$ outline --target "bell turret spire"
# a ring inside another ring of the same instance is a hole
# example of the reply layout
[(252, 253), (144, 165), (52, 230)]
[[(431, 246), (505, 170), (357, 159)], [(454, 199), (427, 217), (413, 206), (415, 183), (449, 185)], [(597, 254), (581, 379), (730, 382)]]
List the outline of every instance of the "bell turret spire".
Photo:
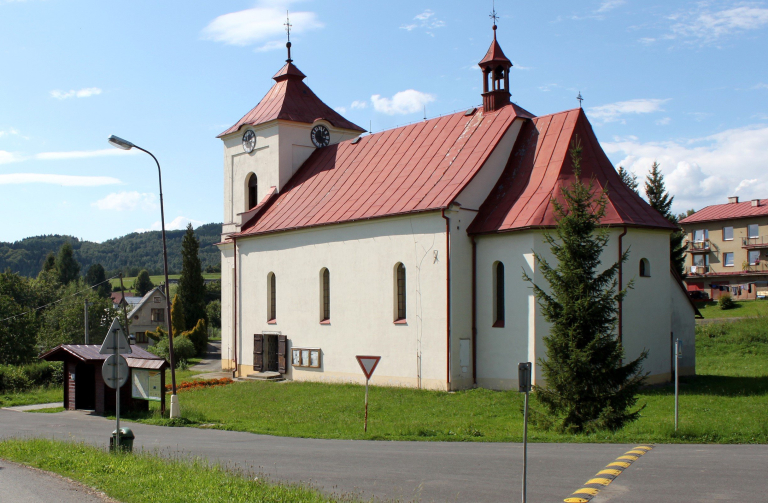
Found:
[(494, 8), (490, 16), (493, 21), (493, 40), (485, 56), (479, 64), (483, 74), (483, 107), (486, 112), (495, 111), (510, 103), (509, 80), (509, 69), (513, 66), (511, 61), (505, 56), (496, 38), (497, 24), (498, 16)]
[(286, 26), (287, 36), (287, 41), (286, 45), (287, 51), (287, 58), (286, 63), (292, 63), (291, 54), (291, 47), (292, 45), (290, 41), (290, 30), (292, 26), (289, 19), (289, 14), (287, 10), (286, 13), (287, 21), (283, 24)]

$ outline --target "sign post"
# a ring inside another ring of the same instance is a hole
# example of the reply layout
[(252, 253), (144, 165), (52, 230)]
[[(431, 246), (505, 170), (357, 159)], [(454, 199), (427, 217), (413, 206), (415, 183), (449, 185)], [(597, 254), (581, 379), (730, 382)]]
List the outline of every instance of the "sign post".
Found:
[(527, 433), (528, 413), (529, 393), (531, 390), (531, 380), (532, 366), (530, 362), (526, 362), (518, 364), (518, 370), (519, 392), (525, 393), (524, 410), (524, 423), (523, 446), (524, 460), (522, 482), (522, 502), (526, 503), (527, 499)]
[(124, 335), (118, 319), (115, 317), (99, 351), (100, 354), (110, 354), (102, 368), (102, 374), (106, 384), (116, 390), (116, 436), (114, 440), (114, 450), (120, 450), (120, 388), (127, 380), (129, 372), (127, 362), (121, 355), (132, 353), (132, 349)]
[(675, 379), (675, 431), (679, 430), (678, 429), (679, 403), (679, 361), (682, 357), (682, 343), (679, 339), (675, 339), (675, 361), (674, 365)]
[(367, 432), (368, 408), (368, 388), (369, 380), (373, 374), (381, 358), (380, 356), (355, 356), (366, 377), (365, 398), (365, 409), (364, 432)]

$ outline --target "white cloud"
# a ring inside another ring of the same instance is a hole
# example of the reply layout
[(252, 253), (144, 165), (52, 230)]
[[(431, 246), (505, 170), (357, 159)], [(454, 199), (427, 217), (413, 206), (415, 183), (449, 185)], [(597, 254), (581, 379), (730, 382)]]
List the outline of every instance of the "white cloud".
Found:
[(78, 90), (63, 91), (57, 90), (50, 91), (50, 95), (54, 98), (61, 100), (75, 97), (80, 98), (85, 98), (101, 94), (102, 90), (99, 88), (94, 87), (90, 88), (85, 88)]
[(59, 160), (78, 159), (111, 156), (132, 155), (137, 153), (139, 151), (131, 150), (123, 150), (115, 148), (108, 148), (110, 149), (105, 149), (86, 151), (74, 151), (52, 152), (45, 152), (33, 155), (33, 158), (39, 160)]
[(661, 119), (660, 119), (655, 122), (658, 125), (667, 125), (671, 123), (671, 117), (665, 117)]
[(351, 103), (351, 108), (354, 109), (363, 109), (367, 108), (368, 105), (366, 101), (362, 101), (356, 100)]
[(340, 106), (339, 107), (335, 107), (334, 110), (341, 114), (345, 114), (347, 110), (346, 107)]
[(17, 153), (0, 150), (0, 164), (4, 164), (22, 161), (24, 159)]
[(761, 82), (752, 87), (752, 89), (768, 89), (768, 84), (763, 83)]
[[(190, 222), (195, 229), (204, 223), (203, 222), (181, 216), (177, 216), (174, 220), (166, 224), (166, 230), (185, 230), (187, 226)], [(144, 232), (161, 230), (161, 221), (157, 221), (148, 228), (140, 228), (135, 230), (135, 232)]]
[(0, 139), (4, 136), (20, 136), (25, 139), (29, 139), (28, 138), (21, 135), (18, 130), (17, 130), (13, 128), (10, 128), (6, 130), (0, 130)]
[(120, 191), (122, 192), (113, 193), (91, 204), (100, 210), (125, 211), (133, 211), (137, 209), (148, 210), (153, 210), (158, 207), (156, 196), (151, 193), (140, 193), (136, 191), (129, 192), (127, 191)]
[(761, 28), (768, 25), (768, 8), (764, 8), (752, 3), (742, 3), (736, 4), (732, 7), (713, 12), (708, 9), (708, 4), (704, 2), (697, 4), (695, 9), (689, 12), (677, 14), (669, 18), (677, 22), (671, 26), (671, 33), (666, 37), (671, 38), (682, 38), (705, 44), (711, 43), (724, 36)]
[(24, 173), (13, 173), (9, 174), (0, 174), (0, 185), (11, 184), (23, 184), (34, 183), (51, 184), (65, 186), (76, 186), (89, 187), (106, 185), (121, 184), (122, 182), (117, 178), (101, 176), (82, 176), (49, 174)]
[(596, 12), (600, 13), (609, 11), (626, 3), (626, 0), (607, 0), (602, 2), (601, 6), (598, 8)]
[(404, 114), (421, 112), (426, 104), (435, 101), (435, 96), (431, 94), (421, 92), (411, 89), (396, 93), (392, 98), (386, 98), (379, 95), (372, 95), (371, 101), (375, 110), (388, 115)]
[(662, 111), (661, 105), (670, 100), (666, 99), (636, 99), (625, 101), (612, 103), (595, 107), (588, 108), (590, 117), (594, 119), (609, 122), (617, 121), (622, 115), (633, 114), (644, 114)]
[(738, 194), (746, 199), (765, 197), (768, 192), (768, 172), (765, 168), (768, 163), (768, 127), (761, 125), (727, 130), (710, 136), (689, 140), (643, 143), (635, 139), (621, 139), (601, 144), (608, 154), (625, 156), (615, 164), (621, 165), (644, 178), (654, 160), (659, 161), (669, 192), (675, 196), (674, 211), (679, 212), (692, 207), (698, 209), (706, 205), (724, 203), (726, 196)]
[(436, 18), (434, 11), (427, 9), (413, 18), (414, 22), (406, 24), (400, 26), (400, 28), (409, 31), (419, 28), (423, 28), (427, 30), (427, 34), (434, 36), (434, 35), (430, 30), (443, 27), (445, 26), (445, 22)]
[[(263, 44), (255, 50), (262, 52), (280, 48), (285, 46), (285, 38), (286, 8), (291, 1), (270, 1), (262, 0), (257, 3), (256, 7), (219, 16), (209, 23), (202, 31), (202, 38), (231, 45), (243, 46), (257, 44)], [(291, 34), (299, 34), (325, 27), (318, 19), (315, 12), (290, 12)]]

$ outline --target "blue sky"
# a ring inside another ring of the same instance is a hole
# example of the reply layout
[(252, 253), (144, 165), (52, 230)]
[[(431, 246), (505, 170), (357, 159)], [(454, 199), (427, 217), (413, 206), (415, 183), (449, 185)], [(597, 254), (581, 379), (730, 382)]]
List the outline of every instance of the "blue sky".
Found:
[[(163, 166), (166, 221), (171, 228), (222, 220), (222, 146), (216, 135), (237, 121), (262, 98), (285, 59), (284, 12), (291, 9), (293, 59), (319, 97), (357, 124), (377, 131), (422, 119), (424, 105), (430, 117), (480, 104), (481, 78), (476, 66), (491, 42), (490, 1), (248, 1), (131, 1), (0, 0), (0, 215), (0, 240), (11, 241), (34, 235), (58, 233), (99, 241), (159, 225), (156, 169), (148, 155), (113, 149), (105, 140), (113, 133), (154, 152)], [(670, 2), (607, 0), (529, 2), (497, 0), (499, 42), (515, 66), (510, 76), (514, 101), (538, 116), (577, 107), (576, 94), (581, 91), (589, 119), (610, 159), (644, 176), (654, 159), (660, 162), (678, 211), (724, 202), (727, 195), (768, 198), (768, 2)]]

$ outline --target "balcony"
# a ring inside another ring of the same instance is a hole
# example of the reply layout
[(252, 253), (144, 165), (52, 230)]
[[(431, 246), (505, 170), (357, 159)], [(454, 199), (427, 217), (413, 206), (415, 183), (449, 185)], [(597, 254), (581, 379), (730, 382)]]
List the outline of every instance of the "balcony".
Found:
[(703, 265), (693, 265), (695, 266), (690, 266), (690, 274), (693, 275), (701, 275), (709, 273), (709, 266)]
[(752, 264), (745, 262), (742, 266), (742, 271), (745, 273), (768, 273), (768, 264), (764, 261), (760, 261)]
[(768, 248), (768, 236), (760, 236), (754, 237), (742, 238), (742, 247), (746, 249), (757, 249)]
[(710, 241), (707, 239), (699, 241), (690, 241), (687, 243), (687, 247), (686, 251), (689, 253), (707, 253), (711, 251)]

